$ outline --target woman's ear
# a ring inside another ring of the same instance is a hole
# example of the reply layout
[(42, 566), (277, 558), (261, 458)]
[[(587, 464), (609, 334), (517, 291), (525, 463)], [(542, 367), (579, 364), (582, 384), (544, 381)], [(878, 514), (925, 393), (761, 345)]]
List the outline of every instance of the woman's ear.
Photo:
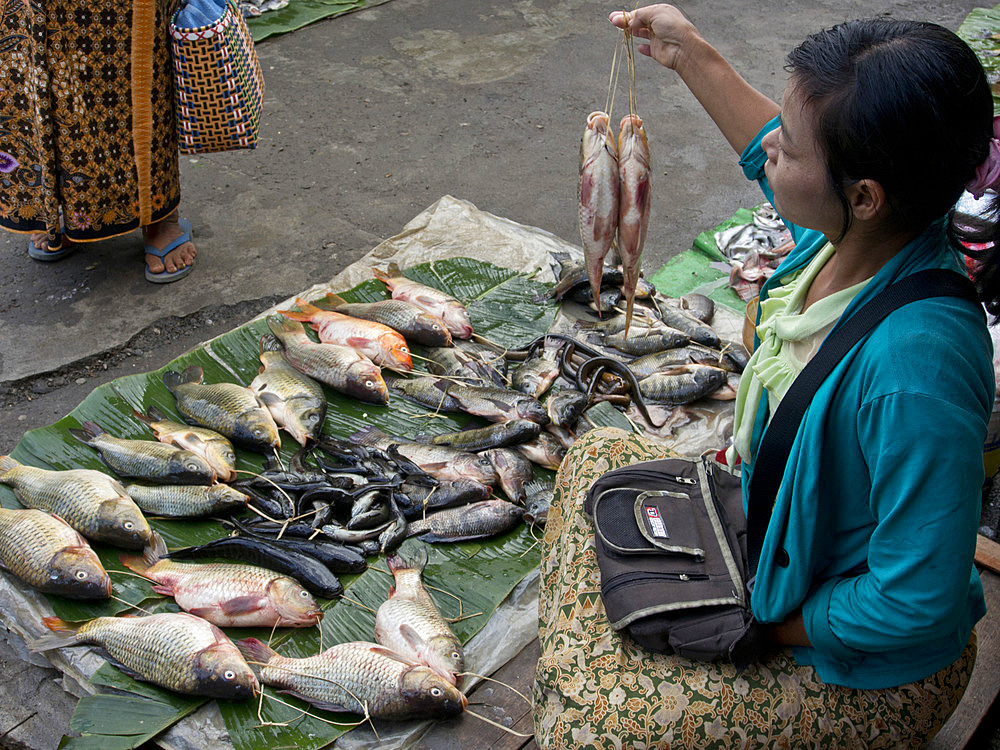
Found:
[(853, 215), (856, 220), (863, 221), (874, 219), (884, 214), (887, 203), (886, 192), (879, 182), (866, 178), (851, 184), (845, 191), (849, 201)]

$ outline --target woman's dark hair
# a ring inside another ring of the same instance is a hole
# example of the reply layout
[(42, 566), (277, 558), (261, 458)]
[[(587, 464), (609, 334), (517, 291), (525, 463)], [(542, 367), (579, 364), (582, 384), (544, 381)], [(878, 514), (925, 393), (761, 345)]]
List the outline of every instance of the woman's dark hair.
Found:
[[(919, 232), (951, 211), (986, 156), (992, 132), (993, 106), (991, 91), (983, 67), (970, 47), (951, 31), (936, 24), (878, 18), (850, 21), (810, 36), (789, 54), (785, 66), (807, 101), (816, 108), (819, 139), (825, 155), (832, 187), (842, 203), (844, 219), (839, 239), (850, 229), (852, 217), (844, 187), (860, 179), (874, 179), (885, 189), (892, 222), (899, 228)], [(959, 240), (985, 242), (1000, 238), (994, 221), (983, 221), (974, 226), (959, 226), (949, 220), (949, 238), (961, 251), (974, 256)], [(975, 281), (992, 314), (1000, 310), (1000, 274), (991, 258)]]

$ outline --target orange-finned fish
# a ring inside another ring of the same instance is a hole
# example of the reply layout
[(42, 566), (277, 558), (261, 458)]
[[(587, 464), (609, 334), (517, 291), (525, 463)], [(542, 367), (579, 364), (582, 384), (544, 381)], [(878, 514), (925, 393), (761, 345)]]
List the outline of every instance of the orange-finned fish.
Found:
[(600, 313), (600, 291), (604, 260), (615, 238), (619, 220), (619, 180), (618, 147), (609, 125), (609, 115), (602, 111), (594, 111), (588, 117), (580, 151), (579, 188), (579, 228), (586, 266), (593, 297)]
[(395, 263), (390, 263), (386, 272), (373, 267), (373, 274), (389, 288), (392, 299), (408, 302), (442, 319), (453, 336), (463, 339), (472, 338), (473, 328), (467, 310), (457, 299), (443, 292), (403, 277), (402, 272)]
[(398, 332), (383, 324), (351, 316), (311, 304), (302, 299), (296, 299), (297, 311), (278, 310), (282, 315), (293, 320), (310, 323), (317, 332), (322, 343), (351, 347), (377, 364), (396, 371), (407, 372), (412, 371), (412, 363), (408, 346), (403, 336)]
[(650, 215), (650, 155), (646, 136), (641, 119), (638, 115), (628, 114), (621, 119), (618, 144), (619, 198), (618, 245), (621, 256), (624, 278), (623, 291), (627, 303), (625, 332), (626, 336), (631, 320), (635, 292), (639, 278), (641, 257)]
[(292, 578), (255, 565), (227, 563), (185, 563), (166, 558), (167, 547), (158, 533), (154, 532), (142, 556), (121, 554), (120, 560), (129, 569), (154, 582), (153, 591), (173, 597), (180, 608), (220, 627), (308, 627), (316, 624), (324, 615), (310, 593)]

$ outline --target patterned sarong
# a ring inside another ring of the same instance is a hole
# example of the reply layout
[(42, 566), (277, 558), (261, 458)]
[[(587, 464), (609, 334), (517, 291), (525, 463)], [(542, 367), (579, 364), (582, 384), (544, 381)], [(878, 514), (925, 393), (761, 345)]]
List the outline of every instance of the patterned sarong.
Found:
[(75, 241), (94, 241), (124, 233), (166, 217), (179, 203), (178, 151), (168, 25), (176, 0), (13, 0), (0, 10), (0, 227), (19, 232), (48, 231), (51, 249), (58, 249), (60, 232)]
[(557, 477), (555, 497), (548, 517), (542, 549), (539, 634), (541, 649), (533, 691), (536, 742), (541, 748), (608, 749), (781, 748), (904, 748), (921, 746), (939, 730), (965, 691), (975, 659), (975, 634), (957, 662), (920, 682), (885, 690), (858, 690), (822, 683), (810, 666), (797, 665), (790, 650), (780, 650), (740, 674), (729, 664), (695, 662), (676, 656), (651, 653), (610, 630), (599, 595), (600, 582), (590, 523), (581, 509), (588, 487), (603, 473), (632, 463), (664, 457), (669, 452), (639, 436), (602, 428), (585, 434), (572, 446)]

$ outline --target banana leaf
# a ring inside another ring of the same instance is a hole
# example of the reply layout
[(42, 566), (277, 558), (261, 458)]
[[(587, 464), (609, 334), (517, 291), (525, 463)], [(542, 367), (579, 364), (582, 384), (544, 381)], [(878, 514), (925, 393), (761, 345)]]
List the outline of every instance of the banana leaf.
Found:
[(285, 8), (264, 12), (260, 16), (248, 18), (247, 23), (254, 41), (258, 42), (270, 36), (293, 31), (319, 20), (382, 4), (389, 0), (291, 0)]
[[(69, 431), (90, 419), (115, 436), (152, 439), (150, 429), (135, 416), (154, 406), (169, 418), (183, 421), (162, 379), (165, 372), (195, 365), (203, 369), (205, 382), (250, 382), (257, 372), (259, 338), (268, 331), (265, 320), (252, 321), (176, 359), (157, 371), (119, 378), (94, 390), (74, 411), (53, 425), (26, 433), (11, 455), (21, 462), (52, 469), (87, 467), (110, 473), (95, 450), (74, 438)], [(484, 541), (428, 546), (429, 558), (424, 577), (445, 617), (459, 618), (452, 627), (463, 644), (475, 635), (510, 591), (539, 563), (536, 540), (523, 524), (507, 534)], [(550, 328), (558, 307), (531, 302), (531, 297), (549, 287), (504, 268), (462, 257), (414, 266), (404, 272), (408, 277), (452, 294), (467, 306), (477, 331), (506, 347), (520, 348)], [(134, 747), (130, 742), (152, 736), (197, 708), (205, 699), (176, 696), (128, 677), (105, 664), (91, 682), (127, 693), (96, 696), (79, 702), (73, 718), (73, 729), (82, 736), (65, 740), (65, 747)], [(392, 580), (383, 558), (376, 558), (364, 574), (342, 577), (347, 591), (341, 600), (319, 600), (326, 613), (320, 627), (276, 632), (257, 629), (228, 629), (234, 639), (253, 636), (269, 642), (283, 656), (308, 656), (341, 641), (373, 639), (374, 611), (385, 599)], [(219, 706), (235, 748), (242, 750), (279, 746), (318, 748), (327, 745), (351, 726), (333, 726), (329, 721), (349, 721), (353, 717), (308, 710), (320, 718), (302, 715), (307, 704), (281, 696), (279, 704), (269, 689), (262, 701), (220, 702)], [(428, 421), (426, 408), (395, 396), (388, 406), (360, 403), (326, 388), (329, 404), (324, 432), (345, 438), (368, 423), (396, 436), (411, 437), (420, 431), (460, 429), (473, 418), (466, 415), (447, 415)], [(83, 603), (48, 597), (57, 617), (77, 622), (101, 615), (113, 615), (138, 604), (146, 611), (177, 610), (173, 602), (153, 594), (150, 584), (129, 574), (119, 561), (120, 550), (93, 545), (112, 574), (116, 596), (125, 602)], [(228, 533), (217, 521), (149, 519), (171, 548), (203, 543)], [(381, 282), (367, 281), (341, 295), (349, 301), (372, 301), (389, 298)], [(265, 456), (237, 448), (237, 468), (245, 472), (260, 472)], [(20, 507), (9, 488), (0, 486), (0, 502), (7, 507)], [(589, 412), (603, 423), (616, 422), (605, 404)], [(299, 447), (283, 432), (282, 459), (287, 460)], [(424, 543), (410, 538), (399, 548), (404, 557)], [(133, 719), (146, 706), (151, 722), (138, 726)], [(536, 473), (551, 478), (553, 473), (539, 469)]]
[(993, 8), (974, 8), (969, 14), (956, 32), (976, 53), (986, 72), (993, 96), (995, 114), (1000, 112), (1000, 5)]

